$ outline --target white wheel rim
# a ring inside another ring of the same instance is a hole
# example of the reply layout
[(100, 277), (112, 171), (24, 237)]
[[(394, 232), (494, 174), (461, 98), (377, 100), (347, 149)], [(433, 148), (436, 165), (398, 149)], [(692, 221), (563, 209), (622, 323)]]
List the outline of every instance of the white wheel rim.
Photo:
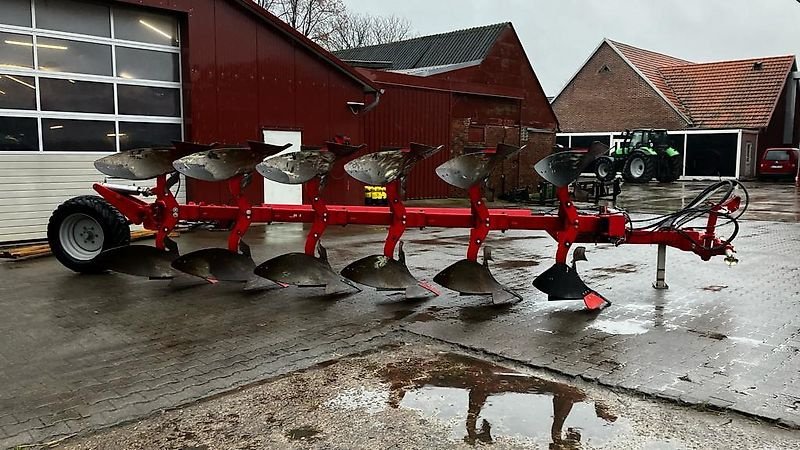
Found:
[(645, 161), (641, 158), (638, 157), (631, 160), (630, 167), (630, 173), (634, 178), (638, 178), (642, 177), (645, 171)]
[(102, 251), (104, 242), (104, 233), (101, 224), (90, 216), (82, 213), (76, 213), (70, 215), (62, 221), (59, 231), (59, 240), (64, 251), (71, 257), (77, 260), (86, 261), (92, 259)]
[(598, 175), (602, 178), (608, 177), (609, 169), (607, 165), (608, 164), (602, 163), (598, 166), (597, 171)]

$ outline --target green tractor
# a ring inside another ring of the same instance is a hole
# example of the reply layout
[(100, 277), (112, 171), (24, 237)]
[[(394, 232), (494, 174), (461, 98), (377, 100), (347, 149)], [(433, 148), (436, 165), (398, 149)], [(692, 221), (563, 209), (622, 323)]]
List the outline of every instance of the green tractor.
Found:
[(599, 157), (595, 162), (595, 173), (598, 179), (605, 182), (613, 180), (616, 176), (617, 172), (621, 172), (625, 181), (635, 183), (647, 183), (654, 177), (660, 182), (672, 182), (678, 179), (682, 173), (682, 159), (680, 153), (672, 147), (666, 130), (660, 129), (637, 129), (632, 131), (626, 130), (623, 143), (612, 148), (609, 155)]

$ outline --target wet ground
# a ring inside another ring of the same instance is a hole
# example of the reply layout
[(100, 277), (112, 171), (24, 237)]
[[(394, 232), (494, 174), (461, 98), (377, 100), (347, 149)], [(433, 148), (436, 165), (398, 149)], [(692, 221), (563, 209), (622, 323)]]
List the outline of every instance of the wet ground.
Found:
[[(391, 376), (412, 382), (383, 423), (360, 410), (332, 409), (330, 415), (268, 427), (267, 415), (324, 414), (320, 403), (347, 391), (346, 374), (333, 371), (340, 363), (314, 371), (289, 375), (317, 364), (400, 341), (410, 343), (408, 357), (385, 353), (386, 362), (428, 358), (415, 353), (420, 342), (454, 345), (442, 351), (469, 350), (519, 364), (518, 369), (537, 367), (578, 379), (575, 389), (588, 393), (579, 380), (589, 380), (618, 391), (592, 388), (630, 406), (641, 395), (759, 417), (790, 427), (800, 426), (798, 291), (800, 239), (792, 217), (797, 217), (797, 190), (788, 185), (753, 185), (750, 219), (779, 218), (785, 223), (745, 220), (737, 244), (742, 263), (730, 269), (718, 259), (704, 263), (691, 254), (668, 252), (667, 292), (649, 287), (655, 272), (655, 247), (591, 245), (579, 270), (586, 282), (615, 302), (600, 314), (587, 314), (576, 302), (550, 302), (530, 285), (533, 278), (553, 263), (554, 242), (543, 233), (491, 233), (488, 242), (494, 249), (496, 277), (524, 296), (519, 304), (493, 307), (480, 297), (460, 297), (449, 291), (434, 299), (412, 302), (372, 291), (327, 297), (321, 289), (279, 289), (269, 283), (246, 291), (238, 284), (207, 285), (191, 279), (153, 282), (121, 275), (81, 276), (67, 272), (53, 258), (0, 264), (0, 341), (0, 448), (64, 438), (134, 420), (255, 383), (287, 376), (253, 389), (273, 392), (257, 405), (226, 397), (169, 414), (170, 422), (143, 422), (143, 430), (161, 423), (165, 434), (140, 434), (128, 426), (79, 444), (92, 449), (104, 442), (139, 442), (110, 448), (251, 448), (319, 445), (326, 448), (367, 447), (364, 435), (379, 440), (409, 435), (407, 448), (449, 447), (468, 439), (480, 444), (489, 430), (496, 446), (507, 436), (522, 439), (533, 449), (546, 444), (541, 432), (553, 428), (519, 418), (498, 420), (504, 410), (526, 411), (519, 403), (546, 404), (538, 395), (557, 397), (549, 384), (490, 374), (501, 370), (476, 361), (461, 373), (461, 383), (478, 378), (491, 381), (465, 397), (485, 398), (479, 412), (458, 416), (456, 431), (435, 421), (416, 429), (412, 426), (430, 415), (392, 416), (442, 397), (441, 411), (456, 400), (447, 396), (459, 387), (437, 384), (436, 377), (459, 360), (417, 364), (410, 368), (376, 362), (355, 363), (350, 374), (366, 386), (392, 385)], [(706, 423), (684, 410), (658, 403), (654, 407), (665, 426), (627, 435), (632, 448), (676, 448), (647, 438), (681, 436), (677, 448), (737, 448), (707, 441), (705, 433), (689, 431), (695, 423), (719, 428), (720, 444), (747, 436), (774, 436), (774, 440), (737, 447), (790, 447), (779, 429), (758, 423), (745, 431), (725, 425), (743, 420), (729, 412)], [(410, 270), (429, 281), (439, 270), (463, 257), (466, 246), (465, 230), (411, 230), (405, 238)], [(584, 418), (582, 444), (618, 446), (589, 430), (613, 429), (616, 436), (625, 422), (648, 424), (611, 403), (608, 415), (591, 394), (584, 400), (573, 391), (570, 417)], [(335, 268), (381, 250), (385, 231), (379, 227), (331, 228), (324, 240)], [(248, 236), (256, 262), (301, 248), (306, 231), (299, 224), (252, 228)], [(653, 185), (647, 203), (634, 210), (659, 211), (656, 205), (683, 203), (696, 184), (677, 184), (668, 190)], [(182, 422), (196, 411), (223, 406), (258, 423), (250, 432), (222, 416)], [(225, 243), (226, 233), (204, 231), (180, 236), (181, 252)], [(347, 395), (328, 406), (348, 404)], [(766, 202), (779, 213), (764, 214)], [(496, 392), (496, 386), (512, 386), (512, 391)], [(561, 433), (569, 438), (569, 417)]]
[(677, 406), (610, 392), (597, 386), (539, 372), (508, 362), (487, 361), (443, 345), (414, 341), (385, 346), (365, 355), (335, 359), (302, 372), (183, 409), (164, 413), (147, 420), (67, 443), (65, 449), (199, 449), (226, 448), (401, 449), (490, 448), (617, 449), (741, 448), (795, 448), (800, 445), (800, 436), (795, 432), (767, 427), (757, 421), (713, 412), (689, 411)]

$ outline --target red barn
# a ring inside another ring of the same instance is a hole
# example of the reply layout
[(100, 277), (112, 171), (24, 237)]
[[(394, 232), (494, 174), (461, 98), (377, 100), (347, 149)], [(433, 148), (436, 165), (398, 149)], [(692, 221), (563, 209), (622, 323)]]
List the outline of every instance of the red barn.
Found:
[[(265, 139), (265, 132), (306, 145), (319, 145), (340, 133), (359, 143), (364, 141), (364, 119), (350, 111), (347, 102), (373, 103), (377, 89), (373, 82), (249, 0), (124, 0), (103, 2), (75, 0), (5, 0), (0, 3), (0, 192), (0, 242), (43, 238), (47, 220), (57, 205), (73, 196), (91, 193), (92, 182), (104, 181), (91, 162), (114, 151), (170, 143), (173, 139), (234, 144)], [(209, 184), (190, 180), (187, 198), (198, 201), (225, 202), (229, 199), (225, 183)], [(328, 190), (331, 201), (356, 203), (362, 200), (361, 186), (350, 184), (346, 176)], [(259, 177), (247, 190), (252, 202), (264, 202), (264, 185)]]
[(355, 67), (386, 92), (381, 99), (381, 106), (365, 117), (365, 140), (371, 148), (387, 145), (403, 145), (411, 140), (445, 146), (445, 151), (418, 166), (411, 175), (408, 188), (408, 198), (443, 198), (453, 194), (450, 188), (435, 176), (434, 167), (459, 153), (468, 145), (529, 144), (528, 150), (506, 165), (490, 184), (496, 195), (521, 187), (535, 188), (538, 180), (531, 166), (552, 149), (558, 123), (511, 22), (486, 26), (421, 37), (404, 41), (340, 51), (336, 55)]

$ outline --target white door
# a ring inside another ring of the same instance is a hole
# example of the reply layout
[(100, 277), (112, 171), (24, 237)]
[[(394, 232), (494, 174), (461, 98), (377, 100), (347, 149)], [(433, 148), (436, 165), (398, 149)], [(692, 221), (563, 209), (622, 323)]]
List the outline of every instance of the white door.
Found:
[[(302, 185), (288, 185), (278, 183), (264, 179), (264, 203), (271, 204), (283, 204), (298, 205), (302, 204)], [(299, 151), (301, 146), (301, 131), (287, 131), (263, 130), (263, 136), (264, 142), (269, 144), (280, 145), (290, 143), (293, 145), (280, 154), (284, 154)]]

